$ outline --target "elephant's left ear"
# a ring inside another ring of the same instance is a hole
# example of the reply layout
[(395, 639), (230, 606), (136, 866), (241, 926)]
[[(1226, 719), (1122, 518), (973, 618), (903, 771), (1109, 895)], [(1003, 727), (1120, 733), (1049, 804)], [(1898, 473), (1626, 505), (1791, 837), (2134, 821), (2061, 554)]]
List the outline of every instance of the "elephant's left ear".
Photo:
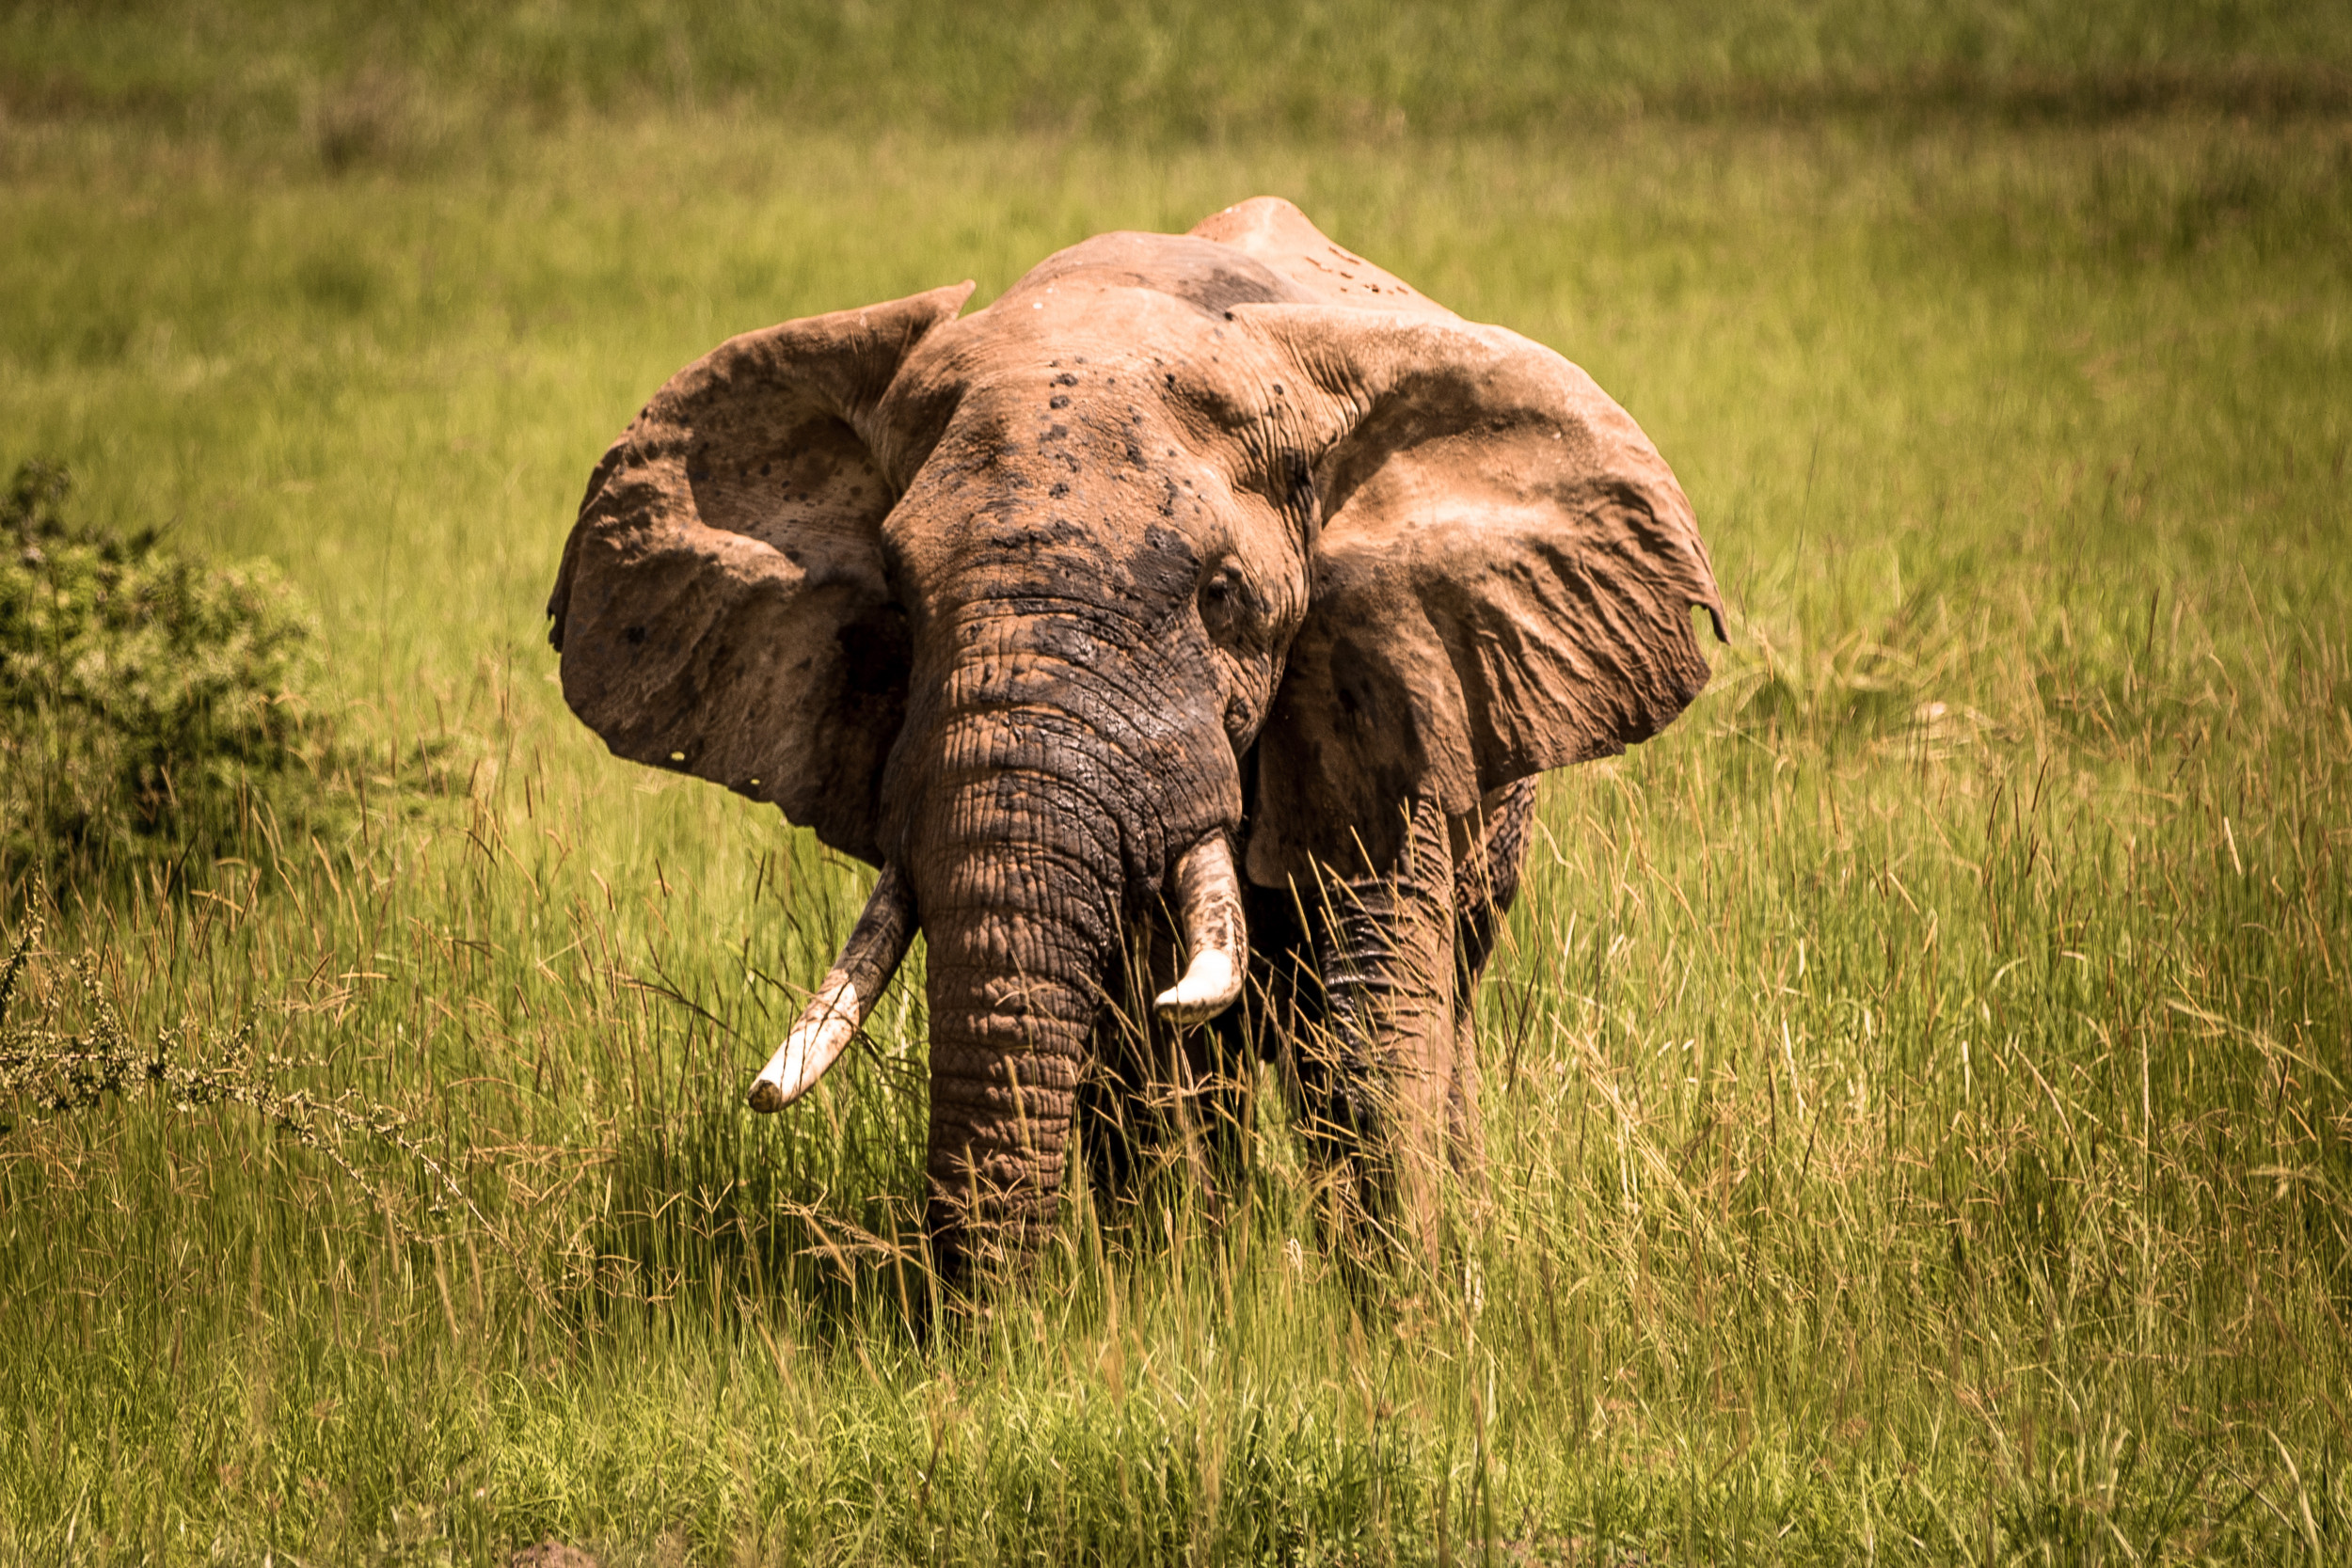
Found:
[(1550, 350), (1502, 328), (1339, 307), (1244, 307), (1236, 316), (1297, 369), (1321, 509), (1307, 612), (1259, 743), (1260, 778), (1248, 857), (1251, 879), (1275, 886), (1313, 864), (1385, 866), (1399, 847), (1405, 812), (1418, 803), (1466, 815), (1491, 790), (1543, 770), (1614, 753), (1659, 732), (1699, 693), (1708, 675), (1691, 615), (1704, 608), (1724, 638), (1721, 599), (1687, 499), (1663, 461), (1631, 419), (1583, 372)]

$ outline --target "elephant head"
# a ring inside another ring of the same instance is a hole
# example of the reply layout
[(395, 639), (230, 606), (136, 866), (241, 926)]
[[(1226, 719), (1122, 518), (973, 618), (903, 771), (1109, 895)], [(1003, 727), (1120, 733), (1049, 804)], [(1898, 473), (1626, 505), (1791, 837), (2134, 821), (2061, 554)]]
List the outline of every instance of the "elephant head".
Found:
[[(619, 754), (771, 802), (831, 847), (881, 868), (870, 902), (814, 1000), (752, 1090), (755, 1109), (776, 1110), (814, 1084), (853, 1035), (919, 927), (930, 944), (931, 1227), (951, 1260), (982, 1234), (1017, 1243), (1052, 1217), (1082, 1076), (1104, 1006), (1124, 1004), (1184, 1025), (1215, 1016), (1244, 989), (1252, 888), (1311, 897), (1323, 878), (1398, 877), (1423, 840), (1444, 844), (1505, 785), (1646, 739), (1688, 705), (1707, 678), (1690, 611), (1722, 612), (1687, 499), (1632, 419), (1558, 354), (1503, 329), (1468, 324), (1326, 239), (1288, 202), (1260, 198), (1179, 235), (1107, 233), (1050, 257), (985, 309), (960, 317), (970, 283), (735, 337), (664, 385), (595, 469), (549, 603), (566, 701)], [(1171, 908), (1187, 958), (1131, 997), (1122, 941)]]

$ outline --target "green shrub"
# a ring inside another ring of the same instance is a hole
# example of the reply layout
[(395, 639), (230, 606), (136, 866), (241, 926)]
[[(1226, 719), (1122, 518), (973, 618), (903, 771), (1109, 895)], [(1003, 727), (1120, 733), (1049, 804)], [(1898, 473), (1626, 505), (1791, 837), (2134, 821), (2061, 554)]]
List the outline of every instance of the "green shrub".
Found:
[(127, 537), (70, 525), (64, 512), (71, 478), (60, 465), (29, 461), (19, 467), (0, 508), (0, 879), (43, 876), (56, 888), (142, 874), (184, 888), (223, 854), (268, 855), (289, 829), (315, 826), (326, 804), (323, 766), (329, 749), (324, 727), (305, 711), (300, 692), (316, 669), (312, 618), (273, 567), (260, 561), (217, 566), (167, 547), (152, 529)]

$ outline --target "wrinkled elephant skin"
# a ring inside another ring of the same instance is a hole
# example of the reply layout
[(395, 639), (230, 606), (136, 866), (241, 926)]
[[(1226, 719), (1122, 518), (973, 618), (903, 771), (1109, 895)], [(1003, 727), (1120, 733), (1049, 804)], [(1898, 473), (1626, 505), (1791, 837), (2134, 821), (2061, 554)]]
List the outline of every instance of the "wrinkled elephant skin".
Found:
[(1108, 1205), (1129, 1196), (1153, 1146), (1227, 1148), (1248, 1052), (1274, 1053), (1308, 1146), (1357, 1220), (1426, 1249), (1436, 1170), (1477, 1160), (1472, 990), (1516, 885), (1536, 775), (1650, 737), (1692, 701), (1708, 677), (1691, 610), (1722, 616), (1709, 563), (1676, 479), (1630, 418), (1566, 359), (1507, 330), (1467, 323), (1326, 239), (1288, 202), (1258, 198), (1179, 235), (1107, 233), (1050, 257), (987, 309), (961, 315), (969, 283), (735, 337), (664, 385), (595, 469), (549, 603), (566, 701), (619, 754), (770, 801), (829, 846), (882, 868), (865, 917), (751, 1097), (771, 1111), (807, 1089), (851, 1038), (918, 928), (928, 941), (930, 1099), (928, 1221), (946, 1271), (1029, 1245), (1053, 1220), (1074, 1143)]

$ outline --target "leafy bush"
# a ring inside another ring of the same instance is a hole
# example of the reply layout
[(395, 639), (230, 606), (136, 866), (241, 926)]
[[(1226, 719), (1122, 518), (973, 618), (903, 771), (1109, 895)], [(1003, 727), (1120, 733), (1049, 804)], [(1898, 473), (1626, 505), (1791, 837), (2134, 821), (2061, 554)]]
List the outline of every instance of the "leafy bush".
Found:
[(329, 750), (324, 728), (306, 716), (299, 693), (315, 670), (313, 622), (289, 585), (264, 562), (219, 565), (167, 548), (152, 529), (126, 537), (70, 525), (64, 512), (71, 478), (60, 465), (32, 461), (20, 467), (0, 506), (0, 878), (14, 883), (38, 874), (57, 886), (147, 873), (183, 887), (224, 853), (267, 854), (287, 829), (314, 824), (326, 804), (322, 768)]

